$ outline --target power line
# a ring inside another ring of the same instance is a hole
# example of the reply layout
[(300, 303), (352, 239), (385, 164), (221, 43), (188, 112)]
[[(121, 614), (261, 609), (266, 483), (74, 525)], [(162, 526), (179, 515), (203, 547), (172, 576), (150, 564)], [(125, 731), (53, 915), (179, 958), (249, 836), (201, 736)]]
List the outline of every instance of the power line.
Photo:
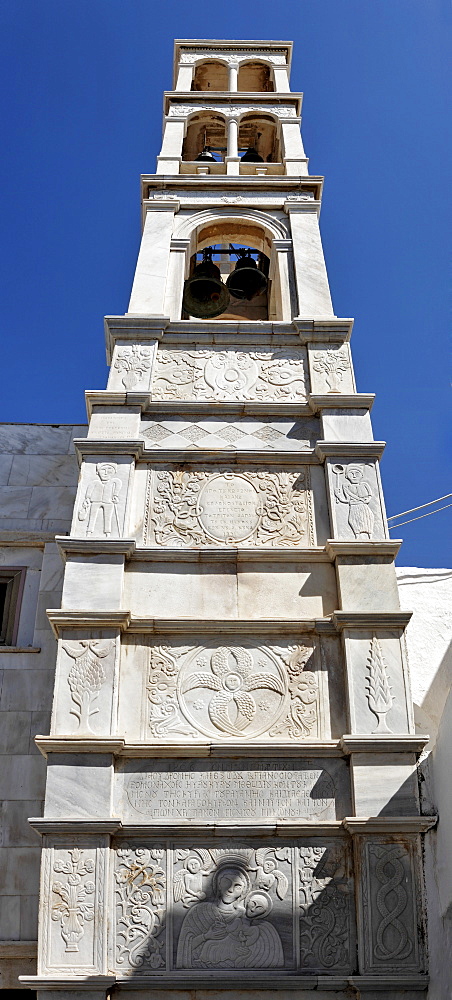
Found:
[[(387, 518), (388, 521), (395, 519), (406, 514), (417, 510), (422, 509), (435, 503), (439, 502), (452, 496), (452, 493), (449, 493), (435, 500), (401, 512), (397, 515), (393, 515)], [(450, 506), (449, 504), (445, 506)], [(439, 509), (444, 509), (443, 507)], [(426, 514), (422, 516), (427, 516)]]
[[(398, 528), (405, 524), (410, 523), (413, 521), (427, 517), (449, 507), (452, 507), (452, 502), (451, 504), (445, 505), (435, 510), (408, 520), (404, 522), (398, 523), (393, 526), (389, 525), (389, 530), (398, 530)], [(421, 508), (413, 508), (413, 510), (419, 509)], [(421, 506), (427, 506), (426, 504)]]

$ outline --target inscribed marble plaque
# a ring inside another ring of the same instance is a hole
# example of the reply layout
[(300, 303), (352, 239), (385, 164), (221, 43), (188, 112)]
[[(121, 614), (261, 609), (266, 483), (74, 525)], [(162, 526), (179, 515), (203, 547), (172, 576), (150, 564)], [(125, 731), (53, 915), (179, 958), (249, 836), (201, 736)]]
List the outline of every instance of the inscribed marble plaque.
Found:
[(346, 767), (342, 761), (332, 760), (327, 767), (319, 760), (250, 759), (239, 758), (226, 760), (164, 761), (126, 764), (117, 775), (118, 793), (123, 799), (117, 805), (123, 818), (133, 821), (137, 813), (149, 819), (164, 820), (176, 823), (181, 819), (208, 820), (285, 818), (335, 820), (337, 810), (343, 815), (348, 803)]
[(234, 468), (224, 466), (214, 469), (204, 465), (181, 469), (164, 467), (157, 470), (149, 469), (145, 506), (144, 531), (145, 544), (169, 547), (184, 547), (226, 545), (249, 545), (261, 547), (307, 547), (315, 544), (309, 465), (292, 471), (252, 469), (238, 473)]

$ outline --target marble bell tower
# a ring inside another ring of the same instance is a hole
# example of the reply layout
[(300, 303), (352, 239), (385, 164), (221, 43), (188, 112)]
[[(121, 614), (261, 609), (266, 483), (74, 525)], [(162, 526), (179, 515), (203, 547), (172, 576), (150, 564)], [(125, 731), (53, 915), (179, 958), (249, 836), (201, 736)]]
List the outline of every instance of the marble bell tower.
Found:
[[(89, 433), (79, 442), (80, 478), (70, 535), (57, 538), (65, 566), (62, 608), (47, 611), (59, 643), (51, 734), (36, 739), (48, 762), (44, 818), (30, 820), (42, 836), (38, 976), (21, 980), (44, 1000), (133, 1000), (238, 1000), (274, 997), (412, 1000), (427, 990), (422, 887), (422, 835), (435, 820), (420, 814), (415, 762), (427, 739), (415, 735), (404, 639), (409, 614), (400, 611), (394, 566), (399, 544), (388, 536), (378, 463), (385, 444), (374, 440), (369, 416), (374, 396), (356, 392), (349, 342), (353, 322), (334, 315), (318, 225), (323, 178), (310, 175), (300, 133), (301, 94), (289, 91), (290, 42), (180, 40), (175, 43), (174, 90), (165, 93), (163, 141), (156, 172), (142, 177), (143, 232), (128, 313), (105, 318), (109, 375), (107, 390), (87, 391)], [(199, 292), (199, 263), (215, 271), (207, 297)]]

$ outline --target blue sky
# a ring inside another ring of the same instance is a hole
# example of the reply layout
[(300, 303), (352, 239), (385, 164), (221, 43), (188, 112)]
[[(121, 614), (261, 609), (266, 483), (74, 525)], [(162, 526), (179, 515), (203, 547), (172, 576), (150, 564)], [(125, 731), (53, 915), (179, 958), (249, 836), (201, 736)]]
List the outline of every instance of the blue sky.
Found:
[[(158, 5), (149, 0), (2, 0), (0, 11), (3, 155), (0, 163), (2, 303), (2, 383), (0, 421), (61, 423), (85, 421), (84, 388), (104, 388), (106, 380), (103, 315), (126, 312), (140, 236), (139, 173), (153, 171), (161, 139), (162, 91), (171, 87), (173, 37), (275, 38), (295, 40), (291, 89), (304, 91), (303, 136), (312, 173), (326, 175), (321, 226), (336, 315), (356, 317), (352, 346), (359, 391), (377, 392), (373, 415), (375, 437), (389, 442), (381, 465), (388, 515), (451, 492), (450, 453), (447, 436), (449, 372), (446, 326), (450, 275), (446, 243), (450, 222), (450, 133), (448, 129), (451, 80), (447, 72), (452, 16), (448, 0), (270, 0), (253, 3), (167, 0)], [(397, 562), (404, 565), (448, 566), (451, 558), (444, 544), (452, 522), (452, 508), (402, 528), (405, 543)]]

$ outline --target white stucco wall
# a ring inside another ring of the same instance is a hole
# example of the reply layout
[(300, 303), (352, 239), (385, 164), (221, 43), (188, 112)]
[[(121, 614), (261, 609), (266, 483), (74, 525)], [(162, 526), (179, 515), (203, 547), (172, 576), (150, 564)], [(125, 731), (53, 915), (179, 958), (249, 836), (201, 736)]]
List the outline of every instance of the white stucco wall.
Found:
[(440, 818), (437, 828), (426, 836), (425, 861), (431, 983), (428, 1000), (447, 1000), (452, 994), (452, 977), (450, 957), (452, 953), (452, 694), (452, 569), (424, 569), (399, 567), (397, 573), (402, 609), (413, 610), (414, 614), (407, 630), (407, 643), (417, 732), (427, 733), (432, 737), (421, 765), (421, 790), (424, 812), (438, 812)]

